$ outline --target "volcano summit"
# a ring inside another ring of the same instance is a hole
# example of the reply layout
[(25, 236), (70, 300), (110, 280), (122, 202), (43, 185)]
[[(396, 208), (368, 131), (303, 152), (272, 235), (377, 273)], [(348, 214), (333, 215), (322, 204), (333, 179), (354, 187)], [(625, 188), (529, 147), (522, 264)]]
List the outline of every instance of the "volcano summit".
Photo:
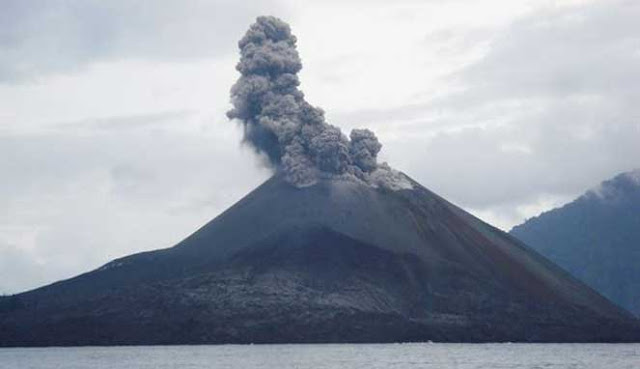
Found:
[(223, 343), (455, 341), (534, 341), (541, 342), (628, 341), (640, 339), (639, 321), (509, 235), (468, 214), (387, 165), (377, 163), (376, 156), (381, 147), (372, 131), (355, 129), (348, 140), (339, 129), (326, 123), (320, 110), (308, 104), (297, 87), (301, 65), (289, 27), (277, 18), (260, 17), (240, 42), (242, 58), (238, 66), (241, 76), (232, 91), (233, 108), (228, 117), (236, 118), (245, 126), (245, 141), (268, 160), (275, 172), (273, 177), (176, 246), (117, 259), (96, 270), (74, 278), (0, 300), (0, 346)]

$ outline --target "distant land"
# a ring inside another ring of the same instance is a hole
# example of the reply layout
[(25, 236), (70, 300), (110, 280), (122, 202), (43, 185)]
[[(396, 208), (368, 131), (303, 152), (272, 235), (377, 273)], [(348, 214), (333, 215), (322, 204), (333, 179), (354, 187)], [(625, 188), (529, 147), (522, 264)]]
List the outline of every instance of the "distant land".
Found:
[(510, 233), (573, 274), (619, 305), (640, 316), (640, 169), (620, 174), (589, 191), (570, 203), (537, 216), (513, 228)]

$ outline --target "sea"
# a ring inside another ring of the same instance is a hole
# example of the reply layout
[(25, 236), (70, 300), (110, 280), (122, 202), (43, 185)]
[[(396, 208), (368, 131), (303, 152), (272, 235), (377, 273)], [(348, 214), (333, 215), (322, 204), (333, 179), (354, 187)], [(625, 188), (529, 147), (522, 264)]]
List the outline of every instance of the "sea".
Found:
[(540, 369), (559, 368), (640, 369), (640, 344), (468, 344), (412, 343), (408, 344), (306, 344), (284, 345), (209, 345), (187, 346), (150, 346), (39, 348), (0, 348), (0, 368), (23, 369), (62, 369), (89, 368), (104, 369), (109, 368), (146, 369), (255, 368), (292, 369), (313, 368), (338, 369), (365, 368), (371, 369), (380, 368), (436, 368), (440, 369), (513, 368)]

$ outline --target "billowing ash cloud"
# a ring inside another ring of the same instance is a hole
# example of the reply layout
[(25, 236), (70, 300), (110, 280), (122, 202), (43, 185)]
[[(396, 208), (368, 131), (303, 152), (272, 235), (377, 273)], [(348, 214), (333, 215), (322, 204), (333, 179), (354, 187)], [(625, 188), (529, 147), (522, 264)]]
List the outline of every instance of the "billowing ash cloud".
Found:
[(336, 127), (327, 123), (322, 110), (309, 104), (304, 98), (304, 94), (298, 89), (299, 81), (297, 74), (302, 66), (296, 47), (296, 37), (292, 34), (288, 24), (275, 17), (259, 17), (240, 41), (241, 59), (236, 68), (242, 74), (231, 90), (233, 109), (226, 113), (230, 119), (238, 119), (244, 125), (244, 140), (258, 152), (265, 155), (273, 167), (281, 171), (289, 182), (300, 187), (313, 184), (320, 178), (340, 178), (358, 180), (375, 186), (379, 185), (393, 189), (410, 188), (411, 184), (403, 175), (386, 165), (377, 163), (377, 155), (382, 146), (373, 132), (366, 129), (354, 129), (348, 138)]

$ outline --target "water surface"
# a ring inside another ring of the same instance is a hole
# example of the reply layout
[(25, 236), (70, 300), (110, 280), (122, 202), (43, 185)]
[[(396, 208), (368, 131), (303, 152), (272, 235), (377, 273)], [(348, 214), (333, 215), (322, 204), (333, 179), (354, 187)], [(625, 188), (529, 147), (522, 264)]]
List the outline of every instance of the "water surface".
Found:
[(0, 348), (0, 368), (40, 369), (111, 368), (143, 369), (160, 368), (184, 368), (188, 369), (213, 368), (271, 368), (278, 369), (323, 368), (328, 369), (349, 368), (458, 368), (462, 369), (481, 368), (580, 368), (635, 369), (640, 368), (640, 344), (423, 344), (355, 344), (269, 345), (170, 346), (94, 347), (50, 348)]

